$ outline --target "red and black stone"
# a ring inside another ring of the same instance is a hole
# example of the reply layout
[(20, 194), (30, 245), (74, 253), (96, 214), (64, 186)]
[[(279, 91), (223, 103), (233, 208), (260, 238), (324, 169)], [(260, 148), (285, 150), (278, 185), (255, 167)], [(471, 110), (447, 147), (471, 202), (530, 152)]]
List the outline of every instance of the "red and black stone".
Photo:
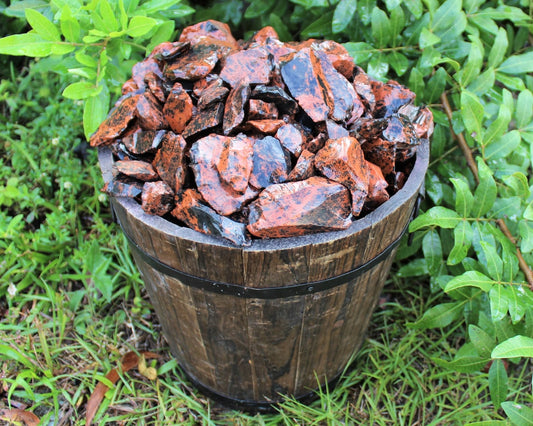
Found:
[(241, 246), (249, 244), (249, 239), (246, 233), (246, 225), (228, 218), (220, 215), (208, 205), (205, 203), (200, 194), (192, 189), (188, 189), (176, 197), (176, 207), (170, 212), (174, 217), (185, 224), (192, 229), (205, 234), (224, 238), (236, 245)]
[(253, 148), (254, 140), (242, 134), (237, 136), (225, 139), (223, 145), (220, 160), (215, 164), (220, 175), (221, 180), (228, 185), (235, 191), (242, 194), (246, 191), (253, 164)]
[(368, 140), (361, 145), (366, 159), (380, 167), (384, 175), (387, 176), (395, 171), (395, 162), (396, 152), (394, 143), (385, 140), (381, 138), (375, 138), (377, 139)]
[(223, 133), (227, 135), (231, 134), (243, 121), (245, 117), (245, 113), (244, 109), (247, 104), (250, 94), (250, 86), (246, 85), (240, 85), (232, 89), (226, 101), (223, 119)]
[(191, 120), (182, 133), (183, 137), (187, 138), (198, 135), (205, 132), (210, 131), (222, 123), (224, 111), (224, 103), (216, 103), (205, 109), (198, 112)]
[(110, 144), (124, 133), (136, 115), (137, 106), (140, 96), (141, 95), (133, 95), (124, 97), (120, 104), (111, 110), (108, 116), (95, 133), (90, 138), (90, 145), (94, 147), (104, 145)]
[(322, 177), (314, 176), (305, 180), (272, 185), (261, 192), (257, 200), (250, 204), (247, 229), (253, 235), (260, 238), (274, 238), (298, 236), (311, 233), (346, 229), (352, 224), (350, 193), (343, 185), (331, 181)]
[(163, 134), (167, 131), (163, 130), (158, 131), (152, 130), (143, 130), (139, 128), (137, 131), (127, 136), (123, 137), (122, 141), (126, 149), (133, 154), (139, 155), (154, 152), (159, 147)]
[(299, 157), (303, 149), (303, 146), (306, 141), (306, 138), (302, 129), (298, 125), (289, 123), (281, 126), (277, 131), (275, 136), (281, 143), (284, 148), (296, 157)]
[(225, 63), (219, 76), (234, 88), (238, 86), (254, 84), (267, 84), (270, 80), (270, 74), (272, 69), (272, 65), (267, 51), (261, 47), (258, 47), (231, 54), (225, 58)]
[(366, 164), (369, 171), (369, 179), (368, 192), (367, 197), (365, 201), (365, 207), (373, 209), (387, 201), (390, 197), (387, 191), (388, 183), (385, 179), (381, 170), (380, 167), (368, 161), (367, 160)]
[(278, 109), (274, 103), (270, 103), (257, 99), (250, 99), (248, 107), (248, 119), (251, 120), (274, 119), (278, 119)]
[(359, 215), (361, 211), (368, 192), (368, 187), (369, 181), (368, 170), (362, 149), (357, 139), (350, 137), (335, 139), (329, 139), (324, 147), (315, 156), (314, 163), (317, 170), (326, 177), (334, 181), (342, 184), (351, 191), (352, 198), (352, 212), (354, 216)]
[(298, 103), (280, 87), (276, 86), (257, 85), (252, 91), (251, 96), (254, 99), (259, 99), (266, 102), (274, 103), (277, 107), (280, 113), (284, 114), (293, 115), (298, 112)]
[(382, 138), (390, 142), (393, 142), (396, 150), (396, 161), (404, 161), (413, 156), (420, 141), (416, 134), (415, 128), (409, 119), (405, 116), (398, 114), (396, 114), (389, 117), (386, 128), (382, 131)]
[(398, 112), (399, 108), (412, 102), (416, 95), (408, 89), (404, 87), (392, 80), (387, 83), (383, 83), (379, 81), (373, 80), (371, 82), (372, 90), (375, 100), (375, 108), (372, 115), (376, 118), (386, 118)]
[(305, 149), (300, 155), (295, 165), (288, 175), (287, 181), (295, 181), (304, 180), (309, 178), (315, 175), (314, 160), (315, 154)]
[(290, 168), (290, 162), (279, 140), (271, 136), (267, 136), (263, 138), (256, 140), (253, 146), (253, 166), (249, 181), (252, 186), (257, 189), (262, 189), (272, 184), (284, 182), (287, 178)]
[(200, 110), (205, 109), (214, 104), (218, 103), (225, 102), (229, 92), (229, 89), (226, 87), (213, 84), (208, 86), (201, 92), (201, 96), (198, 101), (197, 106)]
[[(224, 145), (230, 141), (231, 137), (213, 134), (209, 136), (202, 138), (195, 142), (190, 149), (191, 168), (194, 173), (196, 185), (203, 198), (217, 213), (226, 216), (241, 210), (243, 206), (257, 195), (257, 191), (248, 186), (243, 194), (236, 191), (222, 180), (217, 167), (221, 160)], [(228, 169), (224, 165), (220, 165), (221, 170)]]
[(148, 130), (159, 130), (168, 128), (168, 123), (162, 111), (162, 107), (155, 97), (149, 92), (145, 92), (144, 94), (140, 95), (136, 107), (136, 115), (142, 128)]
[(282, 126), (286, 124), (285, 120), (279, 119), (268, 119), (266, 120), (250, 120), (245, 123), (247, 129), (257, 130), (261, 133), (269, 135), (274, 135), (278, 130)]
[(174, 193), (170, 187), (163, 181), (158, 181), (154, 182), (146, 182), (144, 185), (141, 199), (142, 203), (141, 206), (146, 213), (154, 215), (163, 216), (172, 210), (174, 206)]
[(163, 114), (171, 129), (177, 134), (182, 133), (193, 114), (193, 103), (190, 97), (179, 82), (176, 82), (173, 87), (163, 108)]
[(147, 162), (138, 160), (124, 160), (122, 161), (118, 161), (114, 163), (114, 169), (118, 172), (130, 177), (143, 181), (151, 181), (156, 180), (160, 177), (151, 164)]
[(329, 139), (335, 139), (349, 136), (349, 132), (345, 127), (338, 124), (331, 120), (327, 120), (326, 123), (327, 134)]
[(185, 162), (185, 153), (187, 146), (185, 139), (180, 135), (169, 131), (164, 133), (162, 138), (161, 145), (152, 163), (162, 180), (176, 193), (182, 190), (187, 176), (187, 166)]
[(104, 185), (102, 191), (110, 195), (117, 197), (135, 198), (142, 194), (143, 183), (129, 178), (123, 179), (116, 177)]
[(166, 93), (164, 85), (164, 82), (160, 76), (153, 72), (148, 72), (145, 76), (144, 80), (152, 94), (160, 103), (164, 104), (166, 100)]

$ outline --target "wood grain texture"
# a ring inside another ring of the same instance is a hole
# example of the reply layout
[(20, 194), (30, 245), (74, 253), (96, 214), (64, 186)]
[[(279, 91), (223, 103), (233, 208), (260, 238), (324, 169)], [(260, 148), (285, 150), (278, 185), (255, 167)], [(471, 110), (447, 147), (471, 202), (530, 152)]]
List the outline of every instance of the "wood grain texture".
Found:
[[(134, 256), (172, 352), (186, 372), (205, 387), (225, 397), (245, 401), (262, 403), (280, 401), (280, 394), (302, 396), (339, 375), (363, 342), (371, 315), (380, 295), (396, 251), (394, 249), (382, 262), (348, 282), (320, 292), (274, 299), (245, 298), (209, 292), (188, 285), (153, 268), (134, 252)], [(415, 166), (405, 186), (386, 203), (344, 231), (275, 240), (255, 240), (250, 247), (242, 248), (173, 224), (159, 217), (146, 215), (135, 201), (128, 199), (111, 199), (122, 228), (143, 251), (176, 269), (195, 276), (255, 288), (280, 287), (323, 280), (345, 273), (376, 257), (400, 236), (408, 222), (427, 169), (429, 155), (427, 141), (419, 149)], [(105, 179), (110, 177), (110, 153), (101, 148), (100, 161)]]

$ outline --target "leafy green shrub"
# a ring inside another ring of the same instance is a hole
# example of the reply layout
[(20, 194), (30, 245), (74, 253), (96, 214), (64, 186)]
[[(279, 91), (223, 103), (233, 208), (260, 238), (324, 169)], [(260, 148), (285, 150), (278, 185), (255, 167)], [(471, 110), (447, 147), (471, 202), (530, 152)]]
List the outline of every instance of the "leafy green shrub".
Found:
[[(422, 329), (464, 326), (466, 343), (457, 351), (450, 349), (450, 359), (434, 359), (435, 364), (461, 372), (473, 372), (488, 368), (488, 381), (494, 408), (501, 407), (512, 421), (521, 424), (520, 419), (533, 418), (530, 408), (509, 401), (508, 377), (519, 358), (533, 358), (533, 285), (530, 266), (533, 262), (533, 184), (531, 159), (533, 152), (533, 54), (532, 44), (533, 8), (527, 0), (496, 1), (470, 0), (351, 0), (259, 0), (252, 2), (231, 0), (195, 2), (196, 13), (186, 22), (213, 19), (229, 22), (236, 35), (246, 38), (253, 31), (265, 25), (272, 25), (284, 40), (315, 37), (333, 39), (343, 43), (357, 63), (378, 79), (394, 78), (416, 92), (418, 103), (430, 105), (436, 124), (431, 149), (432, 160), (426, 181), (426, 198), (422, 207), (423, 212), (411, 225), (411, 231), (416, 231), (413, 245), (400, 250), (398, 275), (404, 277), (429, 277), (432, 292), (441, 295), (439, 304), (427, 310), (421, 318), (409, 326)], [(155, 44), (173, 36), (175, 22), (194, 11), (178, 1), (148, 2), (97, 0), (72, 9), (57, 0), (44, 4), (40, 12), (25, 10), (24, 15), (33, 29), (30, 33), (0, 39), (0, 53), (51, 57), (38, 63), (42, 70), (49, 68), (71, 75), (71, 84), (62, 92), (68, 97), (85, 100), (84, 124), (86, 136), (92, 132), (108, 110), (111, 99), (135, 62)], [(8, 207), (27, 196), (26, 189), (14, 181), (7, 181), (1, 203)], [(10, 220), (0, 216), (10, 235), (15, 236), (22, 225), (21, 218)], [(95, 251), (92, 255), (95, 263), (102, 257)], [(508, 371), (502, 359), (511, 360)], [(20, 10), (25, 2), (17, 2)]]

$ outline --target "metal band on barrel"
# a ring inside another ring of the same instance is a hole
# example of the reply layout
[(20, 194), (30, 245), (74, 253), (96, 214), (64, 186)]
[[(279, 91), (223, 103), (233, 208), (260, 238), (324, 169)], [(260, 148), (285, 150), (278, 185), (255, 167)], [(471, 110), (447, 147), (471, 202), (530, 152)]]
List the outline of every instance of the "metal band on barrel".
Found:
[[(261, 288), (247, 287), (236, 284), (220, 282), (195, 276), (176, 269), (160, 261), (142, 250), (127, 232), (121, 227), (133, 250), (149, 265), (160, 272), (177, 279), (185, 285), (216, 293), (230, 295), (243, 298), (273, 299), (310, 294), (330, 289), (340, 285), (346, 284), (384, 260), (399, 243), (408, 228), (410, 219), (404, 228), (396, 239), (374, 258), (352, 270), (339, 275), (318, 281), (303, 283), (280, 287), (269, 287)], [(416, 217), (418, 206), (418, 202), (416, 202), (412, 216)]]

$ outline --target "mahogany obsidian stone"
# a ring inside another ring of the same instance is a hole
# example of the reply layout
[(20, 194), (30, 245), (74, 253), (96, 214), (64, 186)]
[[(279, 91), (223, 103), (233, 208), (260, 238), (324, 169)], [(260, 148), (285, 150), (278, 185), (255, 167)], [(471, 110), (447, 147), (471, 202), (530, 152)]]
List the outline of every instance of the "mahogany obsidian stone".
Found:
[(415, 94), (395, 81), (382, 82), (373, 79), (357, 66), (342, 45), (330, 40), (308, 40), (300, 42), (282, 42), (272, 27), (263, 28), (246, 41), (236, 41), (227, 24), (209, 20), (185, 28), (177, 41), (161, 43), (142, 61), (133, 66), (131, 79), (124, 83), (121, 97), (90, 140), (92, 146), (111, 145), (115, 160), (113, 179), (103, 190), (117, 197), (131, 197), (141, 201), (144, 212), (161, 216), (201, 232), (226, 239), (237, 245), (249, 244), (251, 238), (271, 238), (303, 235), (307, 233), (345, 229), (358, 217), (367, 214), (386, 201), (405, 184), (419, 142), (433, 134), (433, 117), (429, 107), (413, 105)]
[(262, 238), (285, 237), (303, 235), (307, 233), (346, 229), (351, 223), (350, 198), (348, 190), (342, 185), (321, 177), (314, 176), (306, 180), (281, 184), (272, 185), (262, 191), (257, 200), (250, 204), (247, 230), (253, 235)]

